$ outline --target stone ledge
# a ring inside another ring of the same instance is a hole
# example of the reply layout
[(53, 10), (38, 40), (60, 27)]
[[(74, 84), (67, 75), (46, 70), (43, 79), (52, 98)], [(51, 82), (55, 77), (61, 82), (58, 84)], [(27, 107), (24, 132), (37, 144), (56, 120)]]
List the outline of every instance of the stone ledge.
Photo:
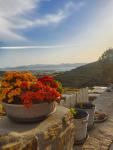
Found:
[(25, 150), (29, 150), (30, 148), (33, 150), (70, 150), (72, 149), (74, 140), (73, 141), (74, 126), (72, 116), (67, 108), (66, 108), (59, 106), (58, 106), (56, 112), (43, 121), (39, 123), (27, 124), (20, 124), (10, 121), (7, 117), (3, 117), (0, 121), (0, 149), (5, 150), (20, 150), (18, 149)]

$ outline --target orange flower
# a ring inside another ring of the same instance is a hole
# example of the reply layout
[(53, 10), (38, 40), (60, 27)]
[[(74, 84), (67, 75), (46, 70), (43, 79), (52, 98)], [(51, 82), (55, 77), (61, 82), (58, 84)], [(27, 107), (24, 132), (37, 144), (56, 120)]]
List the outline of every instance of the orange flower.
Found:
[(7, 96), (8, 96), (8, 97), (12, 102), (13, 97), (21, 94), (21, 90), (18, 88), (15, 89), (10, 91)]
[(5, 87), (6, 89), (9, 85), (9, 83), (5, 81), (3, 81), (1, 86)]
[(12, 72), (6, 72), (4, 76), (4, 80), (11, 81), (9, 80), (13, 79), (13, 75)]
[(4, 89), (2, 92), (2, 94), (6, 95), (9, 91), (8, 89)]
[(9, 81), (13, 80), (14, 79), (21, 79), (23, 81), (32, 81), (36, 80), (36, 77), (31, 74), (33, 73), (27, 72), (20, 72), (15, 71), (11, 72), (6, 72), (4, 76), (4, 80)]
[(20, 95), (21, 93), (21, 89), (20, 88), (16, 88), (15, 91), (16, 95)]
[(18, 87), (20, 87), (22, 82), (21, 80), (17, 79), (15, 84), (14, 85)]
[(2, 95), (0, 95), (0, 101), (4, 100), (3, 99)]

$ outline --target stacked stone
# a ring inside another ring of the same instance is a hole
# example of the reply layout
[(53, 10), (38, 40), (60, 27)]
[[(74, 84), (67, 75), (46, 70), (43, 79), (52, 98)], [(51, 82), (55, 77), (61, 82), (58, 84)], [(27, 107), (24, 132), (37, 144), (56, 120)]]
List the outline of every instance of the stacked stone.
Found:
[[(8, 131), (6, 131), (6, 128), (1, 125), (2, 123), (1, 122), (5, 122), (8, 119), (6, 118), (0, 120), (0, 128), (2, 127), (2, 131), (0, 131), (0, 150), (73, 150), (74, 136), (74, 127), (72, 115), (70, 113), (68, 109), (60, 106), (58, 106), (57, 110), (54, 114), (50, 116), (39, 124), (37, 122), (37, 126), (29, 131), (24, 131), (20, 133), (18, 133), (18, 129), (14, 132), (10, 126), (13, 125), (14, 126), (18, 125), (12, 122), (9, 122), (9, 127), (7, 123), (7, 126), (6, 124)], [(24, 125), (26, 129), (27, 124), (23, 124), (23, 127)], [(19, 128), (19, 123), (18, 126)], [(21, 124), (20, 127), (21, 129)]]

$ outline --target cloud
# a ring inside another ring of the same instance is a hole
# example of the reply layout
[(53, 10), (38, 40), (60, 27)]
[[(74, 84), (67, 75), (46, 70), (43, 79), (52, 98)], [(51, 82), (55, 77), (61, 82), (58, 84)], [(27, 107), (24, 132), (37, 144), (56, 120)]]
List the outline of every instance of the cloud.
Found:
[(61, 23), (64, 19), (68, 17), (72, 11), (73, 10), (77, 10), (83, 6), (85, 4), (82, 2), (78, 3), (77, 5), (71, 1), (69, 2), (64, 6), (65, 7), (59, 10), (54, 14), (47, 14), (44, 16), (40, 18), (35, 19), (34, 21), (32, 20), (22, 20), (21, 19), (22, 23), (15, 27), (18, 28), (23, 28), (37, 26), (37, 27), (42, 26), (46, 26), (50, 24), (57, 24)]
[[(62, 22), (63, 20), (69, 16), (72, 10), (77, 10), (83, 6), (85, 4), (82, 2), (76, 4), (72, 1), (69, 2), (65, 4), (64, 8), (57, 10), (56, 13), (46, 14), (43, 16), (33, 19), (28, 19), (28, 18), (32, 12), (34, 12), (37, 7), (37, 10), (40, 6), (40, 3), (45, 0), (42, 0), (22, 0), (0, 0), (0, 40), (25, 40), (27, 39), (20, 34), (19, 34), (17, 30), (20, 29), (20, 30), (35, 27), (40, 27), (49, 25), (54, 24), (58, 24)], [(40, 13), (39, 10), (38, 13)], [(49, 0), (46, 0), (47, 1)]]
[(37, 0), (29, 0), (25, 1), (21, 0), (0, 0), (0, 39), (3, 40), (22, 40), (25, 38), (23, 37), (12, 30), (13, 28), (14, 22), (10, 19), (14, 18), (18, 20), (19, 17), (20, 19), (20, 16), (24, 15), (29, 12), (33, 10), (35, 7), (37, 3), (38, 6), (39, 1)]
[(28, 46), (6, 46), (0, 47), (0, 49), (12, 49), (10, 50), (16, 49), (14, 50), (19, 49), (49, 49), (53, 48), (51, 49), (56, 48), (64, 48), (75, 47), (79, 45), (77, 44), (73, 44), (71, 45), (42, 45)]

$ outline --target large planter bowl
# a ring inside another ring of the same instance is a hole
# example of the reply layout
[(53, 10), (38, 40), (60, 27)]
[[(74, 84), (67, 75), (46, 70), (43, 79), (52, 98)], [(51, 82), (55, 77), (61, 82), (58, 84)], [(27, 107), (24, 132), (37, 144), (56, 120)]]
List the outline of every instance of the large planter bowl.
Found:
[(55, 112), (56, 108), (55, 102), (50, 102), (52, 103), (43, 102), (45, 103), (34, 104), (29, 108), (27, 108), (23, 105), (17, 104), (13, 104), (3, 103), (3, 105), (6, 111), (8, 117), (13, 120), (19, 122), (33, 122), (42, 120), (46, 117), (54, 112)]
[(76, 109), (77, 111), (77, 113), (79, 117), (78, 117), (74, 119), (75, 129), (75, 133), (74, 144), (76, 145), (83, 144), (85, 141), (87, 137), (87, 127), (89, 115), (86, 111), (80, 109)]

